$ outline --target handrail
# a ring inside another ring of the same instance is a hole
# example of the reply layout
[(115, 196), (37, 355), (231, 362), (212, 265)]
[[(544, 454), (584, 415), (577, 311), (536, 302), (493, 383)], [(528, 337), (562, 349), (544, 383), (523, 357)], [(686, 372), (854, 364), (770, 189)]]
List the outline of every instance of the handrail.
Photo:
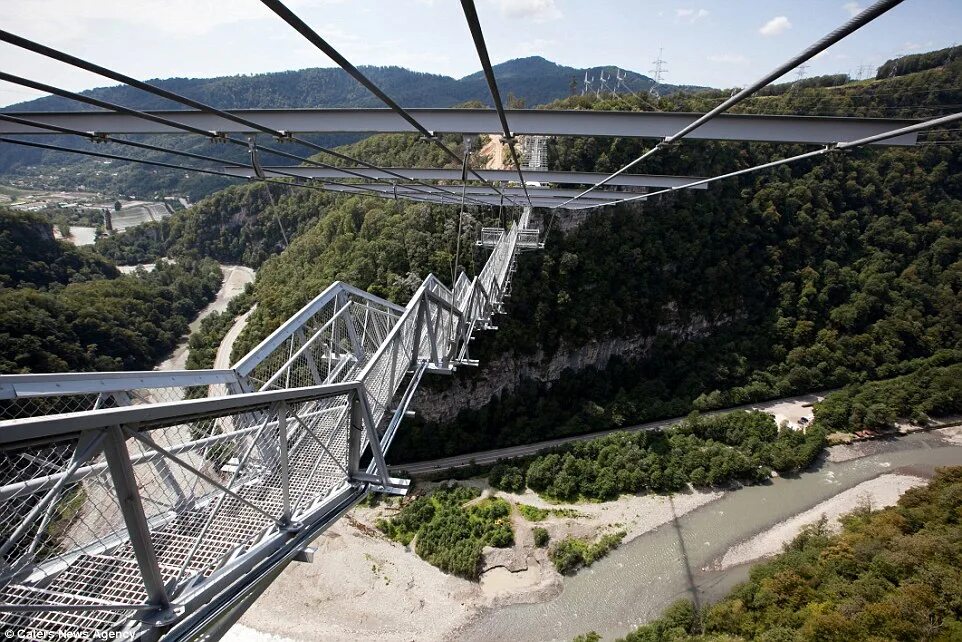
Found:
[(53, 373), (0, 375), (0, 400), (19, 399), (44, 396), (106, 393), (143, 388), (156, 388), (233, 383), (237, 383), (237, 374), (231, 369), (207, 369), (201, 370), (148, 371)]
[(50, 440), (90, 430), (96, 430), (122, 424), (155, 428), (163, 427), (166, 422), (182, 423), (230, 412), (237, 413), (255, 409), (275, 402), (298, 403), (333, 396), (339, 396), (359, 389), (359, 380), (340, 383), (186, 400), (110, 408), (16, 419), (0, 423), (0, 446), (8, 446), (21, 442), (37, 443), (43, 440)]

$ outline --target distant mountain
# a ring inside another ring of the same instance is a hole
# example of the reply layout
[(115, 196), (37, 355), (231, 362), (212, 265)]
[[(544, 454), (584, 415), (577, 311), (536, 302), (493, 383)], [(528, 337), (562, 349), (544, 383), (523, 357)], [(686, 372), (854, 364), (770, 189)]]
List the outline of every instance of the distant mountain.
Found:
[[(339, 68), (311, 68), (300, 70), (251, 75), (228, 76), (205, 79), (177, 78), (149, 81), (160, 87), (223, 108), (336, 107), (383, 107), (377, 99)], [(361, 67), (369, 78), (404, 107), (445, 107), (476, 100), (491, 107), (492, 101), (482, 71), (459, 79), (393, 67)], [(504, 100), (511, 93), (530, 107), (543, 104), (581, 92), (585, 73), (594, 78), (594, 87), (598, 89), (601, 70), (612, 77), (609, 86), (614, 86), (616, 68), (611, 66), (581, 69), (559, 65), (537, 56), (505, 61), (494, 68)], [(141, 109), (183, 108), (177, 104), (125, 86), (111, 86), (86, 91), (82, 94)], [(6, 107), (3, 111), (46, 111), (85, 108), (74, 101), (57, 97), (46, 97)], [(626, 70), (625, 84), (635, 92), (648, 91), (654, 83), (650, 77)], [(663, 85), (666, 92), (680, 87)]]
[[(379, 100), (339, 68), (312, 68), (294, 71), (209, 78), (174, 78), (149, 81), (157, 86), (221, 108), (383, 107)], [(176, 176), (170, 171), (95, 161), (77, 155), (5, 145), (0, 146), (0, 182), (25, 181), (24, 186), (73, 189), (82, 184), (88, 189), (140, 196), (157, 192), (185, 194), (195, 199), (225, 186), (229, 181), (204, 175)], [(459, 79), (393, 67), (363, 67), (364, 73), (404, 107), (448, 107), (476, 101), (489, 106), (493, 105), (482, 71)], [(504, 101), (512, 97), (530, 108), (581, 92), (586, 71), (598, 89), (601, 69), (615, 82), (616, 67), (581, 69), (559, 65), (539, 57), (527, 57), (494, 66)], [(123, 85), (92, 89), (82, 94), (139, 109), (180, 109), (184, 106)], [(82, 104), (54, 95), (10, 106), (2, 111), (47, 111), (93, 109)], [(202, 153), (212, 153), (209, 143), (196, 137), (139, 137), (151, 143)], [(624, 71), (624, 82), (633, 92), (647, 92), (655, 81), (636, 72)], [(44, 137), (43, 141), (80, 149), (93, 148), (93, 143), (68, 136)], [(168, 155), (100, 147), (96, 149), (129, 156), (179, 162)], [(308, 136), (316, 143), (332, 146), (359, 140), (358, 134), (333, 136)], [(247, 152), (233, 146), (219, 146), (214, 156), (241, 161)], [(287, 151), (306, 156), (314, 152), (292, 146)], [(665, 93), (679, 88), (665, 84)]]

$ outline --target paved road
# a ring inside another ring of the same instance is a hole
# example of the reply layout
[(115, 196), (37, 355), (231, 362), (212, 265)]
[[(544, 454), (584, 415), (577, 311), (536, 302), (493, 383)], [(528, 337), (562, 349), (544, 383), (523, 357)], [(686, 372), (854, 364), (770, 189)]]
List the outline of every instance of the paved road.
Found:
[[(474, 464), (479, 465), (491, 464), (501, 460), (525, 457), (539, 453), (567, 443), (593, 439), (616, 432), (627, 431), (632, 432), (658, 430), (680, 422), (685, 417), (677, 417), (633, 426), (550, 440), (517, 446), (478, 452), (439, 459), (391, 466), (392, 471), (414, 475), (432, 473), (464, 467)], [(811, 417), (811, 404), (824, 398), (825, 392), (804, 395), (745, 405), (703, 413), (707, 416), (719, 415), (738, 410), (760, 409), (776, 414), (776, 420), (786, 419), (791, 423), (795, 423), (799, 417)]]

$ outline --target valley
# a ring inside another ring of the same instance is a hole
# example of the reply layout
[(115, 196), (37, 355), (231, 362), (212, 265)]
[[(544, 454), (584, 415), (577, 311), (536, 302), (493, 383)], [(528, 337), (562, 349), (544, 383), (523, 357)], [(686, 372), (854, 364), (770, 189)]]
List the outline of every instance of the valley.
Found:
[[(515, 545), (518, 562), (484, 571), (479, 583), (445, 575), (377, 532), (373, 522), (388, 509), (359, 508), (315, 543), (331, 562), (325, 566), (292, 564), (241, 621), (240, 626), (226, 638), (230, 642), (253, 640), (342, 641), (364, 638), (401, 641), (417, 637), (445, 640), (527, 639), (542, 642), (565, 641), (593, 629), (607, 638), (619, 637), (652, 618), (677, 599), (685, 596), (703, 604), (716, 601), (747, 576), (749, 563), (778, 552), (803, 529), (828, 514), (829, 521), (868, 503), (874, 511), (894, 504), (906, 489), (925, 484), (937, 467), (962, 463), (960, 428), (945, 428), (891, 440), (859, 443), (857, 457), (833, 463), (833, 449), (809, 471), (762, 485), (707, 492), (689, 490), (679, 495), (627, 497), (599, 504), (545, 503), (529, 490), (524, 495), (504, 494), (477, 479), (464, 481), (516, 503), (577, 511), (579, 517), (549, 517), (543, 522), (528, 522), (515, 513), (513, 521), (520, 542), (532, 525), (546, 524), (554, 539), (564, 532), (591, 533), (621, 528), (629, 533), (620, 546), (603, 559), (569, 578), (558, 574), (542, 552), (529, 542)], [(430, 598), (396, 588), (432, 586)], [(319, 622), (348, 624), (317, 626)]]
[[(0, 450), (0, 523), (11, 542), (0, 557), (0, 590), (56, 592), (70, 573), (108, 563), (131, 573), (133, 602), (102, 610), (115, 629), (168, 588), (174, 609), (149, 611), (184, 640), (212, 631), (228, 642), (409, 641), (821, 642), (827, 640), (947, 642), (962, 631), (962, 561), (958, 549), (962, 450), (962, 135), (956, 122), (920, 130), (917, 145), (860, 145), (847, 150), (757, 135), (676, 140), (623, 136), (539, 136), (547, 169), (609, 176), (633, 167), (660, 177), (713, 177), (707, 190), (668, 189), (656, 196), (603, 184), (571, 208), (518, 207), (525, 193), (561, 187), (514, 181), (490, 186), (470, 175), (471, 168), (511, 168), (509, 118), (494, 108), (491, 132), (262, 132), (244, 142), (234, 130), (120, 135), (144, 145), (125, 162), (91, 163), (81, 153), (103, 143), (53, 130), (33, 137), (70, 143), (74, 152), (0, 149), (0, 388), (5, 432), (53, 427), (51, 442), (23, 440)], [(668, 84), (617, 67), (566, 67), (537, 56), (510, 60), (459, 79), (387, 66), (353, 69), (401, 102), (394, 111), (437, 105), (486, 108), (495, 75), (510, 109), (643, 113), (662, 119), (709, 112), (738, 94), (730, 89)], [(831, 116), (930, 122), (962, 105), (962, 47), (893, 58), (870, 77), (836, 74), (770, 83), (731, 109), (720, 129), (755, 115)], [(382, 106), (351, 71), (312, 68), (274, 73), (151, 81), (153, 88), (227, 109)], [(349, 173), (342, 183), (264, 177), (260, 166), (280, 144), (299, 169), (441, 168), (462, 173), (458, 180), (361, 182)], [(119, 371), (190, 371), (223, 379), (131, 389), (136, 403), (124, 408), (109, 385)], [(132, 85), (89, 89), (82, 95), (154, 112), (173, 100)], [(242, 182), (160, 162), (159, 143), (198, 162), (253, 169)], [(102, 429), (110, 449), (77, 455), (103, 417), (134, 418)], [(33, 117), (74, 105), (61, 95), (13, 106)], [(57, 379), (98, 383), (72, 398), (40, 385)], [(611, 72), (630, 89), (589, 91), (589, 77)], [(87, 412), (60, 416), (69, 403), (88, 403)], [(144, 547), (163, 560), (152, 577)], [(497, 198), (503, 187), (512, 187), (517, 203)], [(151, 433), (168, 453), (148, 450)], [(36, 540), (15, 543), (36, 524)], [(490, 201), (471, 202), (467, 186)]]

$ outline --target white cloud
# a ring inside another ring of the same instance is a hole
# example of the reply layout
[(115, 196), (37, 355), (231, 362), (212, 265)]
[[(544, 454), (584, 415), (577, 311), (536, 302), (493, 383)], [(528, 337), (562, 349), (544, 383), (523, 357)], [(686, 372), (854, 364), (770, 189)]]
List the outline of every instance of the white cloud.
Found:
[(714, 63), (727, 64), (746, 64), (750, 62), (749, 58), (741, 54), (727, 53), (715, 54), (707, 56), (707, 60)]
[(763, 25), (759, 30), (760, 34), (767, 37), (778, 35), (791, 28), (792, 24), (786, 16), (778, 16), (773, 18)]
[(543, 22), (551, 20), (555, 20), (563, 17), (563, 13), (556, 5), (554, 0), (500, 0), (501, 14), (508, 18), (515, 18), (530, 19), (536, 22)]
[(850, 14), (849, 15), (853, 17), (858, 14), (862, 12), (863, 9), (859, 2), (851, 1), (853, 2), (847, 2), (841, 7)]
[[(149, 28), (174, 37), (193, 37), (205, 35), (217, 27), (250, 20), (265, 19), (273, 15), (258, 2), (232, 3), (228, 11), (222, 3), (209, 0), (126, 0), (121, 11), (117, 3), (98, 0), (79, 2), (75, 0), (32, 0), (31, 2), (13, 3), (5, 9), (6, 27), (15, 32), (27, 32), (52, 42), (61, 42), (75, 38), (85, 38), (97, 33), (103, 24), (120, 23), (140, 28)], [(291, 0), (285, 4), (295, 10), (342, 2), (344, 0)]]
[(703, 18), (707, 17), (711, 13), (707, 10), (702, 8), (696, 9), (680, 8), (675, 10), (677, 20), (686, 20), (689, 22), (693, 23)]

